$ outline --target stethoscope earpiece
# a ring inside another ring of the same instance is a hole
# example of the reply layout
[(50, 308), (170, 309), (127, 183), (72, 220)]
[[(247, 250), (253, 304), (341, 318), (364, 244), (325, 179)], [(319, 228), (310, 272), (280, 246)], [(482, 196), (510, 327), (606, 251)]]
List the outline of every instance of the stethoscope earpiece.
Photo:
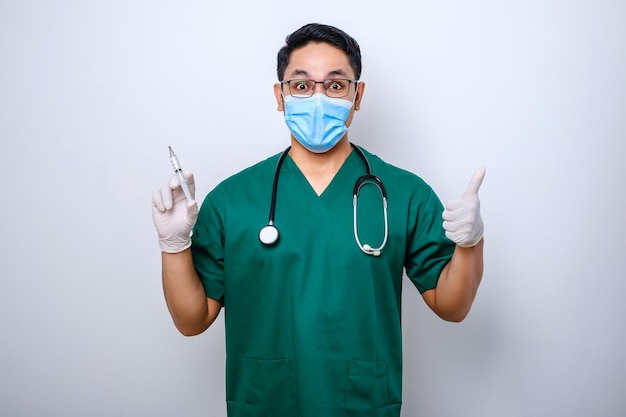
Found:
[(370, 255), (377, 257), (380, 256), (381, 252), (381, 251), (377, 249), (373, 249), (369, 244), (363, 244), (362, 247), (362, 251), (367, 254)]

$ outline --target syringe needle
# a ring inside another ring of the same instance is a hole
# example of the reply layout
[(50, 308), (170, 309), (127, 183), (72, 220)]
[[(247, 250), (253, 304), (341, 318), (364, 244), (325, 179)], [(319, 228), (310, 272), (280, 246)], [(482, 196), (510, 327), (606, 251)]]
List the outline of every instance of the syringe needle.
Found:
[(187, 183), (184, 177), (182, 168), (179, 162), (177, 157), (169, 145), (170, 158), (173, 168), (175, 172), (179, 178), (181, 187), (188, 201), (192, 201), (193, 199), (191, 196)]

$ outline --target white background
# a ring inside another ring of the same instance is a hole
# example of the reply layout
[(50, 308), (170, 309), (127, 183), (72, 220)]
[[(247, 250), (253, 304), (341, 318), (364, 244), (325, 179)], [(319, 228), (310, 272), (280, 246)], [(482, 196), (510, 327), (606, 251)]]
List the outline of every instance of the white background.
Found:
[(223, 178), (286, 147), (289, 135), (274, 100), (275, 56), (286, 35), (309, 21), (333, 24), (353, 35), (362, 47), (366, 94), (351, 130), (351, 140), (426, 179), (444, 201), (461, 195), (476, 167), (483, 165), (489, 170), (480, 193), (486, 229), (485, 276), (472, 312), (462, 324), (444, 323), (430, 312), (407, 280), (404, 295), (405, 375), (403, 416), (438, 417), (618, 416), (626, 410), (625, 268), (626, 48), (625, 4), (619, 0), (408, 1), (320, 1), (302, 4), (271, 1), (84, 1), (1, 0), (0, 5), (0, 163), (2, 169), (0, 223), (0, 416), (225, 416), (223, 318), (200, 337), (186, 338), (176, 332), (167, 312), (160, 283), (160, 256), (150, 214), (150, 195), (172, 173), (166, 146), (173, 146), (185, 168), (195, 172), (200, 199)]

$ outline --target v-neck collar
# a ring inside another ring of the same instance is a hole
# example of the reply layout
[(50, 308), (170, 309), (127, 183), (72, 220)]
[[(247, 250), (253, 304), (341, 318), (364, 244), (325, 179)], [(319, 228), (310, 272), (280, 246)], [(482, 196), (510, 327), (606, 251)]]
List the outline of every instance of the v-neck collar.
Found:
[(332, 204), (344, 191), (346, 187), (352, 187), (354, 182), (353, 179), (358, 177), (359, 170), (364, 170), (362, 162), (354, 150), (352, 150), (324, 191), (319, 196), (315, 191), (302, 172), (293, 160), (289, 154), (285, 159), (284, 166), (289, 172), (288, 178), (289, 182), (289, 189), (298, 190), (304, 202), (318, 201), (324, 203), (324, 205)]

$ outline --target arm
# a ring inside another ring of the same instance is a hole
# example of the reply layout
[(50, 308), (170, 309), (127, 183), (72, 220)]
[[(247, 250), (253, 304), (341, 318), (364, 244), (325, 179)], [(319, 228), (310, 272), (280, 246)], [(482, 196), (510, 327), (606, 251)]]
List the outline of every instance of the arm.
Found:
[[(152, 195), (152, 215), (159, 239), (159, 243), (162, 253), (162, 275), (164, 294), (169, 311), (178, 330), (186, 336), (197, 335), (207, 329), (214, 321), (219, 313), (221, 306), (219, 302), (206, 297), (204, 289), (195, 269), (190, 249), (191, 243), (191, 231), (196, 222), (198, 214), (198, 204), (193, 200), (188, 202), (181, 188), (178, 177), (175, 175)], [(191, 197), (195, 199), (195, 184), (193, 176), (190, 172), (186, 172), (185, 177)]]
[(176, 327), (183, 335), (190, 336), (199, 334), (206, 330), (216, 319), (221, 309), (221, 304), (216, 300), (206, 297), (204, 289), (195, 270), (190, 249), (188, 248), (178, 253), (168, 253), (162, 252), (162, 274), (164, 294), (169, 311)]
[(479, 243), (472, 247), (462, 247), (457, 245), (450, 261), (442, 271), (436, 288), (424, 292), (422, 296), (427, 305), (441, 318), (448, 321), (460, 322), (467, 316), (474, 300), (482, 277), (483, 269), (483, 248), (484, 242), (481, 238)]
[(423, 293), (423, 297), (427, 305), (439, 316), (445, 320), (459, 322), (465, 318), (470, 310), (478, 289), (483, 273), (483, 233), (484, 227), (480, 213), (480, 205), (478, 197), (478, 191), (485, 175), (485, 168), (480, 168), (474, 174), (467, 189), (459, 199), (448, 202), (442, 216), (446, 236), (457, 244), (452, 257), (440, 274), (436, 288), (430, 290)]

